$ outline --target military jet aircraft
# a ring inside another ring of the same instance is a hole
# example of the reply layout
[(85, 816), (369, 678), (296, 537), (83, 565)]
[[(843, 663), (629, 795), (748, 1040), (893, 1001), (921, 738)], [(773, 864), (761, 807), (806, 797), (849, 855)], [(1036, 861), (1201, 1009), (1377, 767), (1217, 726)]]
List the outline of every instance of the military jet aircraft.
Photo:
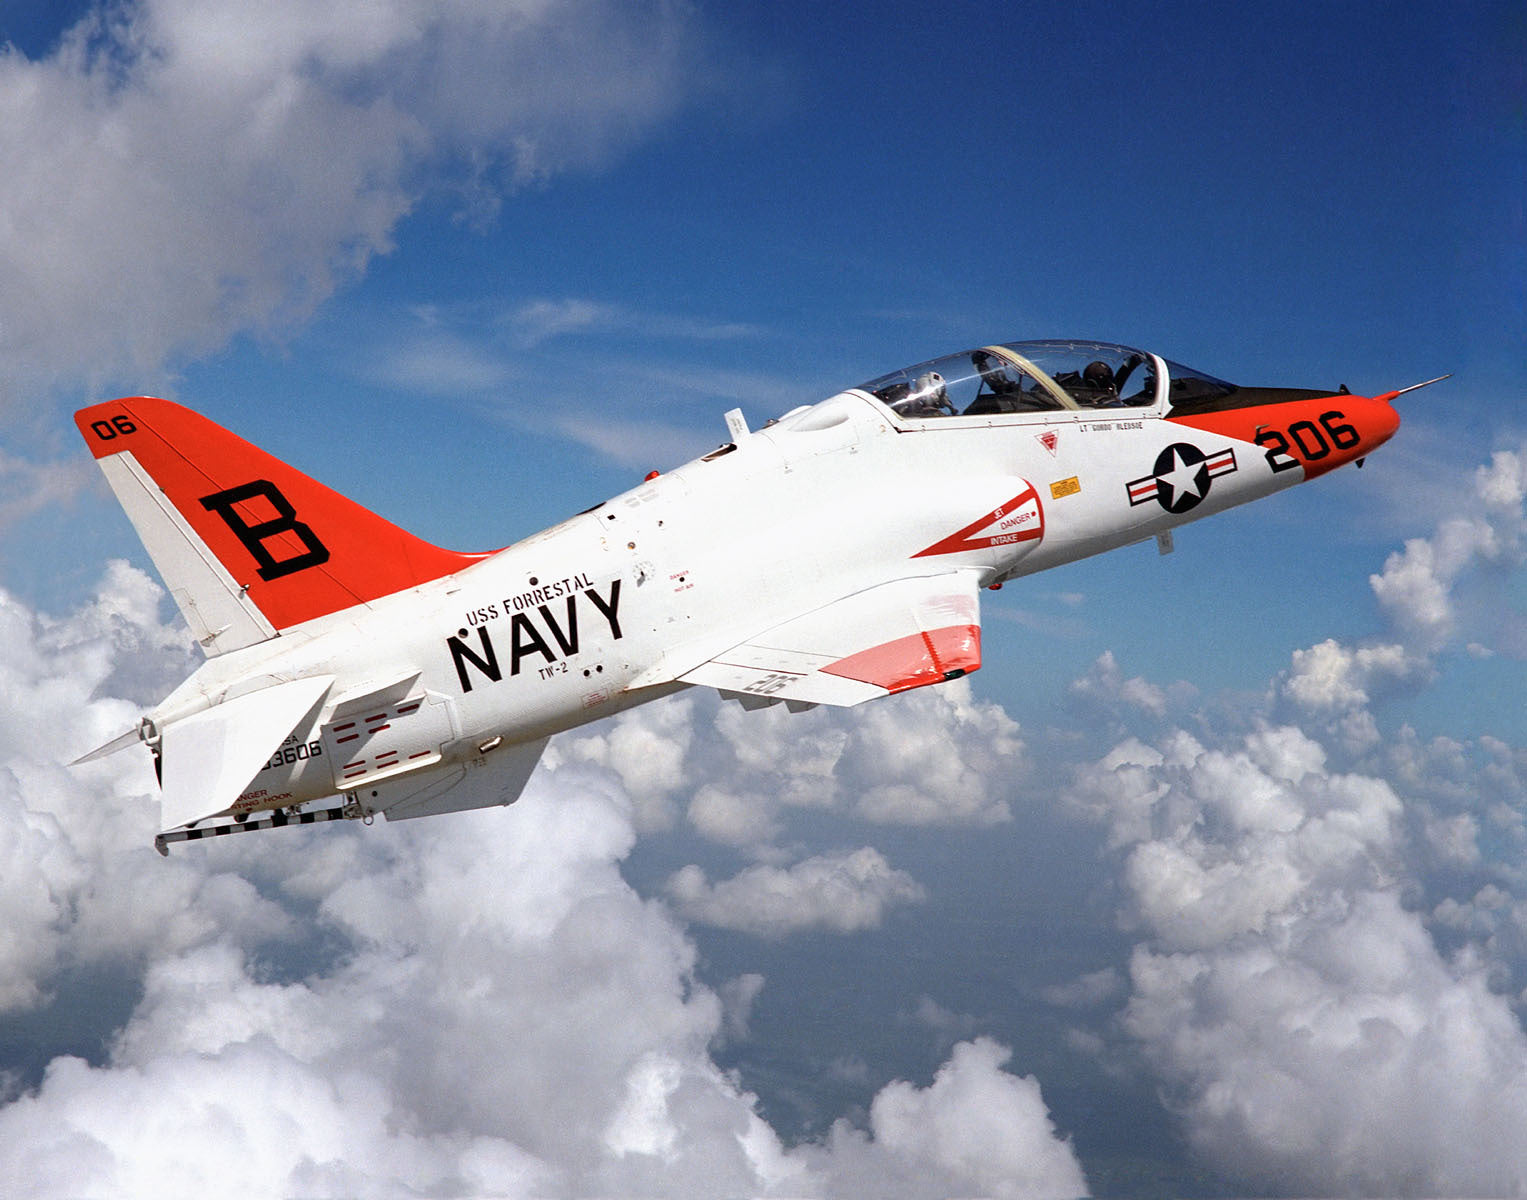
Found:
[(133, 728), (78, 762), (142, 743), (151, 753), (162, 786), (160, 852), (174, 841), (343, 818), (399, 820), (515, 801), (552, 735), (696, 684), (751, 705), (848, 705), (954, 679), (981, 667), (981, 589), (1152, 537), (1167, 552), (1174, 528), (1362, 460), (1397, 431), (1396, 391), (1368, 398), (1330, 390), (1245, 388), (1128, 346), (1082, 340), (994, 344), (915, 365), (847, 389), (750, 432), (739, 409), (726, 414), (729, 440), (711, 452), (496, 553), (454, 553), (423, 542), (195, 413), (163, 399), (127, 397), (80, 410), (76, 422), (208, 660)]

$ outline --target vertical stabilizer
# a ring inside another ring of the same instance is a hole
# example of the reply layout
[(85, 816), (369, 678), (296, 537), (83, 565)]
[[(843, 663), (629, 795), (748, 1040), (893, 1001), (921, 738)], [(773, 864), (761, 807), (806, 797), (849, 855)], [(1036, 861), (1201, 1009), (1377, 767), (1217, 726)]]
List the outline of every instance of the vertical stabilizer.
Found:
[(485, 556), (448, 552), (418, 539), (196, 413), (162, 399), (139, 397), (110, 401), (77, 412), (75, 421), (197, 638), (209, 655), (256, 643), (294, 625), (454, 573)]

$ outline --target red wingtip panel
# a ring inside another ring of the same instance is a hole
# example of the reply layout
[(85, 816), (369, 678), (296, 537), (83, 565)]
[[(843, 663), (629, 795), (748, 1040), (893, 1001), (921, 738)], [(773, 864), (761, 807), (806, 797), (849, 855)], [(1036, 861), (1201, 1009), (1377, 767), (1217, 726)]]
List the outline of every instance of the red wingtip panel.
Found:
[(825, 673), (883, 687), (892, 693), (941, 682), (979, 669), (981, 662), (979, 625), (949, 627), (903, 637), (852, 655), (820, 669)]
[(282, 629), (458, 571), (486, 556), (446, 551), (418, 539), (196, 413), (161, 398), (133, 397), (103, 403), (76, 412), (76, 423), (97, 460), (128, 451), (275, 628)]

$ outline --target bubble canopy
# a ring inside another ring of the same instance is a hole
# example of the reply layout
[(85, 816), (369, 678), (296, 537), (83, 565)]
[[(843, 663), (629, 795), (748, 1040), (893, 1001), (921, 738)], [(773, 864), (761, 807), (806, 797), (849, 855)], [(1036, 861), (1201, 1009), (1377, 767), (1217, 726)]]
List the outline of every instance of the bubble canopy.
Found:
[(1222, 396), (1237, 391), (1235, 385), (1133, 348), (1106, 342), (1047, 340), (996, 344), (934, 359), (884, 375), (858, 386), (907, 419), (1068, 410), (1126, 410), (1155, 406), (1170, 391), (1174, 401), (1185, 395)]

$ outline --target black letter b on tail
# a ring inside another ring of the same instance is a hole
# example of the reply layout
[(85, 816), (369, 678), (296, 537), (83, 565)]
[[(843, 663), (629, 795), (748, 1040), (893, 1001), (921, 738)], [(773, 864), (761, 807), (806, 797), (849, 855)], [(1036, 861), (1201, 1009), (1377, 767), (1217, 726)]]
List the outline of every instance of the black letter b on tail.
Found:
[[(201, 506), (221, 517), (256, 561), (260, 578), (269, 581), (327, 562), (330, 552), (307, 525), (295, 519), (296, 513), (290, 503), (274, 484), (265, 480), (255, 481), (201, 498)], [(235, 505), (258, 498), (265, 500), (277, 515), (272, 519), (249, 525), (235, 509)], [(265, 545), (267, 541), (284, 533), (292, 533), (303, 545), (306, 551), (278, 560)]]

